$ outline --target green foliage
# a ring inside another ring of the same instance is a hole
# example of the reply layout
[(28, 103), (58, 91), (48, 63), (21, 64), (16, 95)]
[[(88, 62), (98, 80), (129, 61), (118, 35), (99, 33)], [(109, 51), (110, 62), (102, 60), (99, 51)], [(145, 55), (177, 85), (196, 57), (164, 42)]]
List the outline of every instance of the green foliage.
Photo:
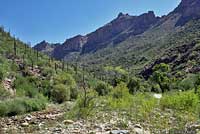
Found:
[(183, 91), (187, 90), (191, 90), (191, 89), (195, 88), (195, 84), (194, 84), (196, 80), (196, 76), (194, 75), (188, 75), (187, 77), (182, 80), (179, 80), (179, 83), (177, 83), (179, 89)]
[(188, 111), (195, 111), (197, 107), (199, 102), (198, 97), (193, 91), (189, 91), (185, 92), (180, 92), (170, 93), (166, 95), (161, 99), (160, 104), (163, 109), (167, 109), (165, 108), (171, 109)]
[(0, 102), (0, 116), (14, 116), (19, 114), (23, 114), (27, 112), (38, 111), (44, 109), (46, 106), (46, 102), (47, 102), (45, 98), (41, 96), (40, 97), (32, 99), (24, 98), (18, 98), (13, 100), (3, 101), (5, 102)]
[(86, 118), (94, 114), (95, 111), (97, 107), (97, 105), (96, 105), (98, 101), (97, 94), (97, 93), (91, 90), (87, 91), (87, 93), (85, 97), (83, 94), (80, 94), (76, 102), (76, 104), (69, 114), (68, 113), (69, 118)]
[(19, 76), (18, 76), (14, 82), (14, 88), (16, 89), (18, 97), (19, 96), (24, 96), (28, 97), (33, 98), (38, 94), (38, 91), (36, 87), (33, 82), (28, 81), (28, 78), (23, 77)]
[(4, 75), (1, 69), (0, 70), (0, 82), (2, 82)]
[(1, 84), (0, 86), (0, 101), (3, 100), (7, 99), (7, 97), (8, 99), (10, 95), (9, 92), (8, 92), (4, 89), (3, 88)]
[(108, 78), (111, 85), (116, 86), (120, 83), (123, 82), (127, 82), (128, 80), (128, 72), (127, 74), (126, 70), (122, 69), (120, 66), (114, 67), (108, 66), (104, 68), (105, 72), (107, 77), (110, 77)]
[(53, 88), (51, 92), (51, 98), (54, 102), (61, 103), (65, 101), (70, 100), (70, 89), (66, 86), (63, 84), (60, 84), (53, 86)]
[(106, 99), (108, 100), (108, 104), (106, 104), (110, 107), (115, 109), (122, 108), (130, 107), (132, 100), (132, 98), (130, 94), (129, 95), (129, 91), (125, 83), (121, 83), (117, 85), (118, 86), (114, 88), (110, 94), (110, 96)]
[(62, 73), (60, 74), (55, 76), (53, 83), (54, 82), (50, 95), (50, 98), (55, 102), (61, 103), (68, 100), (76, 98), (78, 94), (77, 92), (77, 88), (76, 83), (74, 79), (70, 74), (66, 73)]
[(70, 99), (73, 99), (71, 100), (76, 99), (77, 99), (79, 92), (78, 88), (77, 87), (75, 88), (70, 88)]
[(165, 72), (169, 72), (170, 70), (170, 66), (164, 63), (160, 63), (162, 64), (156, 65), (153, 69), (153, 71)]
[(151, 79), (151, 81), (157, 84), (158, 84), (162, 91), (162, 92), (169, 91), (170, 89), (170, 85), (172, 81), (169, 75), (170, 68), (169, 65), (162, 63), (158, 65), (157, 65), (153, 68), (153, 72), (154, 71), (150, 79)]
[(67, 73), (62, 73), (64, 72), (60, 73), (60, 74), (55, 76), (54, 81), (55, 84), (63, 84), (71, 88), (74, 88), (76, 85), (76, 83), (73, 77), (71, 77), (73, 76)]
[(140, 82), (137, 78), (131, 78), (129, 81), (127, 86), (129, 90), (129, 93), (134, 94), (138, 91), (140, 90), (140, 85), (141, 87)]
[(98, 82), (97, 86), (93, 89), (99, 94), (97, 95), (101, 96), (108, 95), (111, 90), (112, 90), (111, 87), (112, 86), (110, 86), (104, 82)]

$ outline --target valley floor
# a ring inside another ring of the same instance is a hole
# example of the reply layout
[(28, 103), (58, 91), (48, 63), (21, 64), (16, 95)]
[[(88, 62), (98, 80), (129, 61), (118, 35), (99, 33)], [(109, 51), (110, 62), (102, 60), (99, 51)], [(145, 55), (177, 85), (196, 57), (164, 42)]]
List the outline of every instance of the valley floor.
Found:
[[(158, 134), (167, 134), (171, 133), (176, 134), (194, 134), (198, 133), (200, 128), (200, 124), (196, 124), (195, 122), (188, 122), (183, 129), (175, 130), (169, 130), (169, 126), (173, 128), (176, 128), (180, 122), (175, 118), (173, 116), (173, 111), (169, 110), (164, 113), (158, 110), (160, 109), (155, 109), (154, 114), (151, 119), (149, 118), (145, 118), (140, 121), (137, 121), (131, 118), (131, 117), (128, 113), (124, 111), (116, 112), (118, 111), (112, 112), (100, 112), (94, 113), (95, 115), (87, 119), (73, 120), (66, 119), (66, 114), (67, 110), (66, 106), (60, 106), (50, 105), (46, 110), (38, 112), (34, 112), (26, 115), (10, 117), (0, 118), (0, 134), (25, 134), (29, 133), (38, 134), (149, 134), (153, 133)], [(158, 126), (163, 125), (163, 121), (165, 121), (168, 120), (166, 126)], [(69, 102), (64, 105), (73, 105), (73, 103)], [(136, 114), (135, 112), (131, 114)], [(167, 129), (162, 129), (162, 127)]]

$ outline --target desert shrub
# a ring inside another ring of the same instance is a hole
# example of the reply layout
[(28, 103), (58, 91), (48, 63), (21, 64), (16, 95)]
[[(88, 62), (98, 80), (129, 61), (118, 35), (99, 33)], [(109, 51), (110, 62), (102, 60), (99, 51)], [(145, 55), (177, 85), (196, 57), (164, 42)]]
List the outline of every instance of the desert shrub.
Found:
[(136, 113), (134, 114), (138, 116), (134, 117), (135, 118), (145, 118), (149, 116), (156, 106), (158, 101), (148, 93), (138, 93), (134, 95), (132, 101), (131, 105), (132, 109), (131, 112), (134, 113)]
[(131, 78), (129, 81), (127, 86), (129, 90), (129, 93), (134, 94), (139, 90), (140, 90), (140, 81), (136, 78)]
[(151, 92), (161, 93), (162, 91), (159, 84), (153, 84), (152, 87), (151, 91), (153, 91)]
[(186, 92), (180, 92), (172, 93), (164, 95), (165, 96), (161, 99), (160, 104), (163, 109), (167, 108), (177, 110), (184, 110), (188, 111), (192, 110), (190, 111), (196, 110), (196, 108), (198, 104), (198, 96), (192, 91), (188, 91)]
[(51, 82), (48, 80), (44, 80), (40, 81), (41, 83), (40, 88), (39, 86), (39, 91), (45, 96), (47, 96), (50, 100), (51, 96), (52, 85)]
[(151, 81), (155, 84), (159, 84), (160, 87), (163, 93), (164, 92), (168, 91), (172, 88), (171, 87), (172, 80), (169, 73), (170, 72), (170, 68), (169, 65), (162, 63), (158, 65), (156, 65), (153, 69), (153, 73), (151, 77), (150, 78)]
[(10, 94), (9, 93), (9, 92), (5, 90), (2, 86), (1, 84), (0, 86), (0, 100), (4, 100), (8, 98)]
[(29, 99), (23, 103), (26, 103), (24, 104), (26, 109), (26, 112), (39, 111), (45, 109), (47, 101), (46, 98), (45, 98), (41, 95), (40, 94), (37, 98), (31, 99)]
[(0, 82), (2, 82), (4, 75), (1, 69), (0, 70)]
[(75, 105), (71, 111), (69, 112), (68, 117), (69, 118), (87, 118), (87, 117), (92, 115), (94, 114), (97, 107), (97, 105), (96, 105), (98, 100), (97, 99), (97, 93), (92, 90), (88, 89), (86, 96), (85, 96), (82, 94), (79, 95)]
[(61, 103), (63, 102), (77, 97), (77, 92), (74, 90), (78, 87), (76, 87), (76, 83), (72, 76), (71, 75), (66, 73), (61, 73), (63, 74), (58, 74), (60, 75), (55, 76), (54, 81), (54, 85), (51, 91), (50, 96), (50, 97), (54, 102)]
[(194, 88), (194, 78), (192, 76), (188, 76), (188, 77), (179, 82), (178, 87), (179, 89), (185, 91), (185, 90), (189, 90)]
[(64, 73), (57, 75), (54, 79), (54, 83), (57, 84), (63, 84), (71, 88), (74, 88), (76, 85), (76, 83), (74, 79), (70, 74), (66, 73)]
[(125, 83), (121, 83), (117, 85), (118, 86), (114, 88), (112, 94), (113, 98), (120, 99), (128, 95), (129, 95), (129, 91)]
[(44, 68), (42, 71), (42, 76), (46, 77), (50, 79), (51, 75), (52, 77), (54, 73), (55, 75), (55, 70), (51, 68)]
[(131, 106), (132, 102), (132, 97), (129, 93), (129, 91), (125, 83), (119, 83), (121, 84), (117, 84), (119, 85), (115, 87), (110, 94), (110, 95), (107, 100), (108, 100), (108, 107), (115, 108), (113, 109), (127, 108)]
[(15, 72), (19, 71), (17, 70), (19, 69), (17, 64), (16, 63), (12, 63), (10, 66), (10, 69)]
[(108, 94), (111, 90), (111, 86), (110, 86), (104, 82), (98, 82), (97, 86), (93, 89), (99, 94), (97, 95), (101, 96), (108, 95)]
[(53, 88), (51, 92), (51, 98), (54, 102), (61, 103), (65, 101), (70, 100), (70, 88), (66, 86), (63, 84), (60, 84), (53, 86)]
[(78, 95), (78, 88), (77, 87), (75, 88), (70, 88), (70, 99), (77, 99)]
[(43, 96), (39, 96), (39, 97), (31, 99), (27, 98), (17, 98), (13, 100), (3, 101), (5, 102), (0, 102), (0, 116), (13, 116), (26, 113), (28, 112), (37, 111), (44, 109), (46, 106), (47, 101), (46, 100)]
[(16, 89), (18, 97), (19, 96), (26, 96), (32, 98), (34, 98), (38, 93), (38, 91), (34, 84), (34, 83), (29, 82), (27, 78), (19, 76), (18, 76), (14, 82), (14, 86)]

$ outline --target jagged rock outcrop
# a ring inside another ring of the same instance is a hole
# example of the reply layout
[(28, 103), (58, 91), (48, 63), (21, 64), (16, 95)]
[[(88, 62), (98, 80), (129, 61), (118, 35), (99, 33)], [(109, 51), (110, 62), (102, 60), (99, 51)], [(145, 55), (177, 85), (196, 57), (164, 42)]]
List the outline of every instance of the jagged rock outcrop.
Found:
[(42, 42), (38, 44), (34, 47), (36, 50), (44, 52), (56, 58), (57, 59), (62, 59), (67, 55), (72, 52), (79, 52), (83, 54), (91, 52), (94, 52), (105, 47), (109, 44), (111, 43), (116, 44), (121, 42), (128, 38), (129, 36), (133, 35), (137, 35), (142, 33), (152, 26), (154, 24), (159, 20), (159, 17), (156, 17), (153, 11), (149, 11), (148, 13), (143, 14), (139, 16), (131, 16), (127, 14), (120, 13), (117, 18), (112, 21), (104, 26), (89, 34), (85, 36), (83, 36), (79, 35), (72, 38), (66, 40), (63, 44), (59, 45), (51, 44), (45, 41)]
[(181, 15), (181, 16), (176, 25), (177, 26), (182, 26), (190, 20), (193, 19), (193, 20), (195, 19), (199, 19), (200, 17), (200, 0), (182, 0), (178, 7), (175, 9), (173, 13), (177, 13)]
[(177, 68), (178, 66), (182, 65), (182, 68), (180, 68), (177, 70), (185, 70), (185, 72), (190, 72), (195, 73), (195, 71), (198, 72), (200, 71), (199, 67), (197, 67), (189, 64), (187, 63), (191, 61), (189, 60), (193, 60), (198, 61), (199, 57), (200, 59), (199, 49), (200, 49), (199, 47), (195, 47), (197, 43), (197, 42), (194, 41), (189, 44), (185, 44), (181, 46), (176, 47), (172, 49), (170, 49), (160, 58), (154, 61), (155, 62), (151, 64), (146, 66), (142, 72), (140, 74), (146, 79), (148, 79), (153, 73), (153, 68), (157, 65), (162, 63), (169, 64), (171, 67), (172, 71), (176, 72)]
[(159, 17), (156, 17), (153, 11), (149, 11), (148, 13), (143, 14), (139, 16), (131, 16), (127, 14), (120, 13), (116, 19), (104, 26), (100, 28), (94, 32), (87, 35), (88, 39), (87, 43), (83, 46), (82, 54), (83, 53), (85, 53), (94, 52), (100, 49), (105, 47), (109, 44), (113, 42), (115, 43), (113, 44), (121, 43), (119, 42), (123, 41), (131, 35), (137, 35), (142, 33), (152, 26), (154, 24), (159, 20)]
[(72, 52), (79, 52), (81, 51), (83, 46), (87, 41), (87, 37), (85, 36), (77, 35), (79, 36), (76, 36), (70, 39), (67, 39), (63, 44), (58, 46), (53, 50), (52, 55), (54, 57), (57, 59), (62, 59), (68, 54)]
[(35, 45), (34, 48), (36, 50), (42, 52), (51, 56), (53, 51), (56, 47), (60, 45), (59, 43), (55, 44), (51, 44), (47, 42), (45, 40)]

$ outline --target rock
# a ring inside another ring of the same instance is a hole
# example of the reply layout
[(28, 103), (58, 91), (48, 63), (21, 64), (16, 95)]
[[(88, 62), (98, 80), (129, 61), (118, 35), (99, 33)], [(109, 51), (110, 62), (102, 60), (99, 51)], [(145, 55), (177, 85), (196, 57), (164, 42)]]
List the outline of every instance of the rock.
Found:
[(137, 124), (136, 124), (133, 129), (134, 133), (137, 134), (150, 134), (150, 132), (143, 129), (141, 125)]
[(67, 125), (68, 124), (73, 124), (75, 122), (71, 120), (65, 120), (64, 119), (63, 124)]
[(129, 134), (129, 131), (127, 130), (113, 130), (109, 133), (112, 134)]
[(62, 132), (62, 129), (60, 128), (56, 128), (52, 131), (55, 133), (59, 133)]
[(25, 119), (27, 121), (31, 121), (32, 120), (32, 116), (30, 115), (28, 116), (26, 116)]
[(29, 123), (25, 122), (20, 125), (23, 127), (28, 127), (29, 125)]
[(153, 97), (157, 99), (161, 99), (162, 98), (162, 94), (153, 94)]

